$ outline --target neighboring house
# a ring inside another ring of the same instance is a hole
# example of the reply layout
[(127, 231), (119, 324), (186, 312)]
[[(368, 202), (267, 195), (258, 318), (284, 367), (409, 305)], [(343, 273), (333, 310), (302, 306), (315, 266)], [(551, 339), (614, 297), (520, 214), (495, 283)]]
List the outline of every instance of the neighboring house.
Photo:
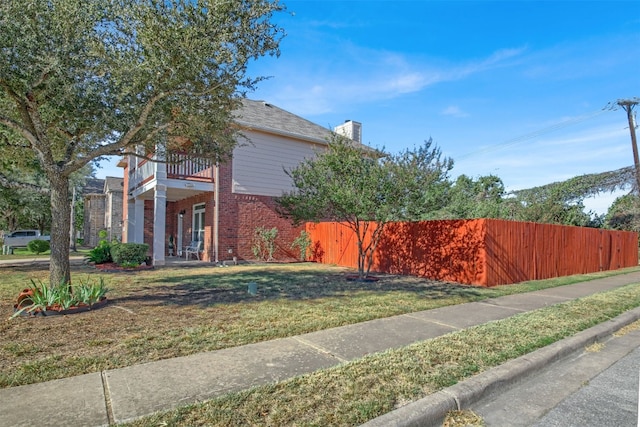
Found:
[[(243, 100), (241, 108), (236, 113), (236, 124), (246, 138), (234, 149), (232, 159), (224, 164), (215, 165), (211, 160), (190, 158), (187, 154), (167, 154), (173, 156), (167, 164), (133, 156), (124, 157), (119, 164), (124, 170), (124, 177), (123, 242), (149, 243), (154, 265), (163, 265), (169, 252), (168, 244), (172, 236), (175, 243), (174, 255), (179, 255), (193, 240), (202, 242), (200, 257), (203, 261), (216, 262), (254, 258), (251, 249), (256, 227), (278, 228), (278, 258), (296, 257), (288, 245), (304, 228), (294, 226), (276, 212), (275, 198), (294, 188), (285, 171), (293, 168), (306, 158), (311, 158), (326, 146), (330, 130), (263, 101)], [(358, 122), (348, 121), (335, 130), (360, 142), (361, 126)]]
[[(85, 246), (93, 247), (97, 246), (99, 239), (99, 232), (103, 230), (107, 232), (107, 241), (120, 240), (122, 235), (123, 195), (123, 188), (124, 182), (123, 178), (113, 177), (106, 177), (106, 180), (92, 180), (87, 184), (92, 186), (93, 192), (84, 194), (84, 214), (83, 237)], [(99, 188), (100, 193), (97, 191), (96, 184), (101, 184)]]

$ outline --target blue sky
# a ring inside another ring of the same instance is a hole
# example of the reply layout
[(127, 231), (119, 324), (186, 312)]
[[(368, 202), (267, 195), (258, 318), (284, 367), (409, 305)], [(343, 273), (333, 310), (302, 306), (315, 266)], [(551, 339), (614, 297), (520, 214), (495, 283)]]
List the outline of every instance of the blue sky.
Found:
[[(274, 21), (286, 30), (279, 58), (261, 58), (248, 68), (253, 75), (269, 76), (249, 98), (265, 100), (323, 126), (334, 127), (349, 119), (363, 123), (363, 142), (394, 153), (432, 138), (445, 155), (454, 159), (453, 179), (461, 173), (473, 177), (491, 174), (501, 177), (508, 190), (533, 187), (587, 173), (605, 172), (633, 164), (626, 113), (602, 109), (616, 99), (640, 97), (640, 2), (633, 0), (575, 1), (409, 1), (287, 0), (287, 11), (276, 16)], [(597, 202), (587, 202), (589, 208), (603, 212), (612, 197), (601, 197)], [(112, 175), (118, 171), (108, 167), (98, 170), (98, 176)]]

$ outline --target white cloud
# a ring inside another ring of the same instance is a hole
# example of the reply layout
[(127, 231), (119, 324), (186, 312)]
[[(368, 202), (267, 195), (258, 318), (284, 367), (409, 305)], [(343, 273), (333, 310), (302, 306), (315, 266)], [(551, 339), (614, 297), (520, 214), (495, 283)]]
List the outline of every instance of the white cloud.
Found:
[(374, 50), (348, 44), (340, 48), (330, 62), (324, 58), (305, 63), (293, 64), (282, 58), (277, 63), (277, 69), (270, 69), (269, 73), (275, 76), (268, 84), (263, 83), (262, 87), (274, 87), (261, 92), (267, 94), (270, 101), (303, 115), (312, 115), (325, 113), (345, 106), (357, 104), (368, 104), (421, 91), (431, 86), (444, 82), (466, 79), (474, 74), (505, 65), (510, 60), (522, 54), (524, 48), (499, 50), (482, 60), (459, 64), (447, 64), (437, 59), (412, 57), (394, 52)]
[(469, 117), (469, 114), (460, 109), (458, 106), (450, 106), (446, 108), (440, 113), (443, 115), (456, 117), (460, 118)]

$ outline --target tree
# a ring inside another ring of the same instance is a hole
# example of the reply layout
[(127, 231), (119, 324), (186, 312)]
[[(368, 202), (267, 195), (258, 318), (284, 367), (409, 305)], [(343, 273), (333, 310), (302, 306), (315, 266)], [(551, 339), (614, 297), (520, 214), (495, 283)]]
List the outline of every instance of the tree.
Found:
[(504, 201), (505, 192), (504, 185), (501, 179), (494, 175), (482, 176), (475, 180), (463, 174), (457, 178), (449, 190), (447, 206), (436, 214), (441, 218), (465, 219), (476, 218), (502, 218), (507, 216), (507, 210)]
[(518, 220), (554, 224), (581, 226), (589, 226), (593, 224), (591, 214), (584, 211), (585, 207), (581, 196), (575, 196), (571, 181), (570, 180), (548, 188), (545, 192), (535, 192), (529, 191), (518, 194), (516, 198), (517, 204), (517, 208), (513, 213), (513, 219)]
[(636, 194), (627, 194), (616, 199), (609, 208), (605, 218), (605, 227), (615, 229), (640, 232), (640, 197)]
[(357, 144), (340, 135), (334, 134), (330, 138), (327, 150), (320, 153), (314, 158), (305, 161), (289, 172), (295, 189), (279, 198), (278, 203), (282, 213), (297, 222), (326, 220), (344, 222), (357, 235), (358, 257), (358, 272), (361, 279), (367, 276), (371, 267), (374, 252), (386, 225), (392, 221), (421, 219), (431, 210), (440, 208), (443, 201), (444, 188), (448, 185), (447, 174), (454, 164), (449, 158), (442, 159), (440, 150), (429, 140), (422, 146), (393, 155), (382, 151), (375, 151)]
[[(178, 149), (186, 144), (193, 154), (205, 154), (215, 160), (225, 159), (236, 142), (236, 131), (230, 125), (239, 98), (262, 79), (248, 77), (247, 67), (250, 61), (265, 55), (277, 55), (282, 30), (269, 21), (273, 14), (284, 9), (276, 0), (141, 0), (129, 2), (113, 0), (5, 0), (0, 3), (0, 142), (4, 148), (36, 159), (49, 184), (51, 209), (55, 212), (51, 229), (50, 285), (70, 282), (69, 255), (70, 210), (69, 179), (72, 173), (109, 155), (143, 154), (156, 150)], [(0, 176), (4, 183), (9, 178)]]

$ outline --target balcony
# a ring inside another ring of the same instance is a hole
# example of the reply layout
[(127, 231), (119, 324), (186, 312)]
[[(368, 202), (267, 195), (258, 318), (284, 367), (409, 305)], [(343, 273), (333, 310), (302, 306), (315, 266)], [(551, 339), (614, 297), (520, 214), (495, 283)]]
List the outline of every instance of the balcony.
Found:
[(194, 157), (184, 154), (172, 153), (167, 155), (166, 173), (168, 178), (173, 179), (180, 179), (207, 182), (213, 182), (214, 178), (214, 163), (209, 159)]
[[(166, 153), (166, 162), (160, 160), (156, 154), (149, 155), (147, 159), (140, 159), (134, 157), (130, 158), (129, 183), (128, 190), (130, 194), (134, 192), (141, 196), (150, 191), (155, 184), (161, 183), (167, 187), (168, 199), (178, 200), (201, 191), (213, 191), (215, 165), (212, 160), (204, 158), (191, 156), (185, 153)], [(169, 198), (169, 192), (174, 196)], [(171, 190), (182, 190), (180, 191), (169, 191)]]

